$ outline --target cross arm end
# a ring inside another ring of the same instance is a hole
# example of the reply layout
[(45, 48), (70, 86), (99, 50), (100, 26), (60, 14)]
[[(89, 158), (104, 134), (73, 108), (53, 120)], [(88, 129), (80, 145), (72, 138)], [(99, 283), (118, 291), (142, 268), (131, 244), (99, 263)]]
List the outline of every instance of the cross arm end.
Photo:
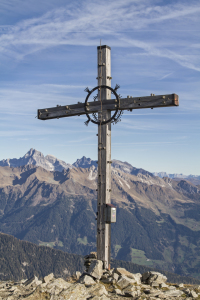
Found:
[(177, 94), (173, 94), (173, 103), (175, 106), (179, 106), (179, 96)]

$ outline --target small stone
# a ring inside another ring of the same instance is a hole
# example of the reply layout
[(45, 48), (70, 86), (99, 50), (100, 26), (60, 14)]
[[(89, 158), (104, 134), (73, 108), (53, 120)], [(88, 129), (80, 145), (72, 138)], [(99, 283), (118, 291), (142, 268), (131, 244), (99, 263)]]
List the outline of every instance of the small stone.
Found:
[(153, 287), (159, 287), (159, 283), (155, 282), (152, 282), (151, 285)]
[(184, 289), (183, 290), (186, 295), (190, 295), (190, 289), (186, 288)]
[(150, 294), (150, 289), (145, 289), (142, 291), (146, 294)]
[(112, 277), (107, 277), (109, 278), (102, 279), (100, 280), (104, 283), (109, 283), (107, 284), (112, 283), (114, 282), (112, 281), (114, 281)]
[(144, 289), (150, 289), (152, 287), (149, 285), (145, 284), (141, 284), (140, 287)]
[(55, 286), (58, 289), (64, 290), (70, 288), (68, 287), (72, 286), (72, 284), (68, 282), (67, 283), (64, 279), (60, 278), (55, 279), (55, 278), (47, 284), (45, 283), (44, 283), (40, 286), (43, 287), (43, 288), (45, 292), (45, 289), (49, 291), (51, 291)]
[(36, 286), (41, 284), (43, 282), (39, 280), (38, 279), (36, 276), (34, 276), (24, 282), (23, 285), (25, 286), (29, 286), (36, 285)]
[(134, 292), (126, 293), (125, 296), (132, 297), (137, 297), (141, 295), (141, 292), (139, 291), (132, 291)]
[(113, 293), (114, 291), (114, 293), (119, 295), (123, 295), (123, 292), (119, 289), (115, 288), (117, 289), (114, 289)]
[(151, 289), (150, 291), (150, 295), (154, 297), (156, 297), (162, 294), (162, 291), (155, 289)]
[(150, 277), (151, 273), (152, 272), (148, 271), (142, 274), (142, 282), (144, 282)]
[(112, 276), (114, 280), (115, 279), (117, 282), (119, 278), (119, 275), (118, 274), (114, 272)]
[(123, 292), (131, 292), (136, 290), (136, 286), (132, 285), (128, 285), (124, 290), (123, 288)]
[(87, 275), (85, 275), (79, 279), (79, 283), (84, 284), (87, 286), (93, 285), (97, 284), (96, 283), (92, 277)]
[(148, 283), (146, 284), (150, 284), (155, 281), (155, 282), (159, 283), (159, 284), (167, 281), (167, 277), (162, 274), (158, 272), (151, 271), (149, 272), (145, 272), (142, 276), (142, 281)]
[(198, 298), (198, 296), (194, 290), (191, 290), (190, 292), (190, 296), (193, 298)]
[(133, 279), (131, 279), (127, 277), (124, 275), (123, 274), (117, 282), (117, 285), (122, 289), (126, 288), (128, 285), (136, 283), (135, 282), (135, 280)]
[(142, 295), (140, 294), (142, 293), (138, 290), (136, 290), (135, 286), (131, 285), (130, 285), (124, 289), (123, 290), (124, 295), (128, 297), (134, 297)]
[(25, 280), (27, 279), (23, 279), (19, 282), (22, 284), (27, 281)]
[(99, 297), (103, 295), (108, 295), (108, 293), (104, 285), (100, 284), (96, 284), (98, 285), (94, 285), (90, 287), (87, 289), (88, 293), (92, 296), (97, 296)]
[(176, 287), (174, 286), (168, 286), (168, 289), (171, 290), (176, 290)]
[(103, 273), (103, 262), (99, 260), (94, 260), (91, 264), (88, 270), (88, 273), (92, 276), (98, 279), (100, 279)]
[(101, 281), (103, 279), (107, 279), (109, 275), (107, 272), (106, 274), (105, 274), (101, 276)]
[(75, 274), (76, 280), (79, 280), (80, 276), (81, 276), (81, 272), (78, 271), (77, 270)]
[(178, 285), (179, 288), (183, 288), (184, 286), (184, 284), (182, 283)]
[(165, 291), (164, 294), (165, 296), (176, 297), (182, 296), (184, 293), (182, 291), (178, 290), (167, 290), (169, 291)]
[(158, 287), (163, 288), (168, 288), (169, 287), (166, 283), (162, 283), (158, 285), (160, 286)]
[(109, 270), (108, 271), (108, 272), (111, 277), (114, 271), (114, 268), (113, 268)]
[[(84, 300), (90, 297), (90, 294), (89, 296), (88, 291), (84, 284), (76, 283), (75, 284), (71, 284), (71, 286), (67, 289), (61, 292), (56, 300), (64, 299), (77, 300)], [(46, 299), (48, 299), (47, 297)]]
[(52, 273), (48, 275), (43, 278), (43, 283), (48, 283), (54, 278), (54, 274)]
[(116, 273), (117, 273), (117, 274), (122, 276), (123, 275), (128, 276), (126, 277), (136, 280), (134, 281), (138, 283), (136, 284), (141, 284), (141, 281), (142, 275), (139, 273), (134, 274), (130, 272), (123, 268), (117, 268), (113, 271)]

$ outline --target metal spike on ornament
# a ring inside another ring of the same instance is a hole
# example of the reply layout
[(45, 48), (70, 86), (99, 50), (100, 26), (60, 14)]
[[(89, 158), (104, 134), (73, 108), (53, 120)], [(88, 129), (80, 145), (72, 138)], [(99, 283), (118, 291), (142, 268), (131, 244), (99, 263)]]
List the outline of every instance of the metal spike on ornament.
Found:
[(98, 121), (98, 117), (96, 113), (92, 113), (93, 117), (96, 121)]
[(115, 89), (113, 90), (118, 91), (116, 90), (120, 88), (120, 85), (116, 84)]
[(112, 125), (116, 124), (121, 121), (121, 117), (124, 112), (122, 110), (118, 112), (115, 118), (114, 118), (112, 123), (114, 124)]
[(98, 97), (98, 95), (97, 95), (93, 97), (94, 101), (96, 101)]
[(90, 93), (90, 91), (88, 87), (84, 90), (84, 91), (88, 93)]
[(90, 121), (91, 120), (88, 120), (83, 123), (87, 126), (88, 126), (88, 125)]

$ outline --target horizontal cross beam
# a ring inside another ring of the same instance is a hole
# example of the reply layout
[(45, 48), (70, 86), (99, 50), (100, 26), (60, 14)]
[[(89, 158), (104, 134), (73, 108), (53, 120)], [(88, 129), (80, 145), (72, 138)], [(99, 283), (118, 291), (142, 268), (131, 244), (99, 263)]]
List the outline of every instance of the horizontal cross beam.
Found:
[(140, 97), (133, 97), (121, 98), (118, 106), (117, 99), (109, 100), (102, 100), (102, 102), (98, 101), (88, 102), (86, 108), (85, 107), (85, 103), (80, 103), (72, 105), (63, 106), (59, 106), (51, 108), (42, 109), (38, 109), (38, 119), (45, 120), (65, 117), (76, 116), (82, 115), (86, 113), (85, 109), (89, 115), (91, 113), (96, 113), (106, 110), (114, 111), (117, 107), (121, 110), (130, 110), (134, 109), (151, 108), (162, 107), (179, 106), (179, 99), (178, 95), (174, 94), (166, 94), (168, 95), (163, 95)]

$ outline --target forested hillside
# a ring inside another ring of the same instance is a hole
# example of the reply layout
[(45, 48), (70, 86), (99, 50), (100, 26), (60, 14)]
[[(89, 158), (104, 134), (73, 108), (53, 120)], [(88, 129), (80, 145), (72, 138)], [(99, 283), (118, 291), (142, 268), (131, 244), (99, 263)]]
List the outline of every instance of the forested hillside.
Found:
[[(24, 241), (21, 241), (12, 236), (0, 233), (0, 280), (19, 280), (29, 278), (36, 276), (41, 278), (53, 272), (56, 277), (66, 278), (72, 275), (77, 271), (83, 272), (85, 271), (84, 264), (84, 259), (81, 255), (71, 254), (62, 251), (53, 249), (45, 246), (38, 246), (32, 243)], [(122, 261), (112, 260), (111, 267), (122, 267), (134, 273), (143, 273), (152, 269), (150, 268), (127, 262)], [(184, 283), (200, 284), (199, 280), (192, 278), (180, 276), (169, 272), (162, 271), (167, 277), (169, 282), (179, 283), (183, 282)]]

